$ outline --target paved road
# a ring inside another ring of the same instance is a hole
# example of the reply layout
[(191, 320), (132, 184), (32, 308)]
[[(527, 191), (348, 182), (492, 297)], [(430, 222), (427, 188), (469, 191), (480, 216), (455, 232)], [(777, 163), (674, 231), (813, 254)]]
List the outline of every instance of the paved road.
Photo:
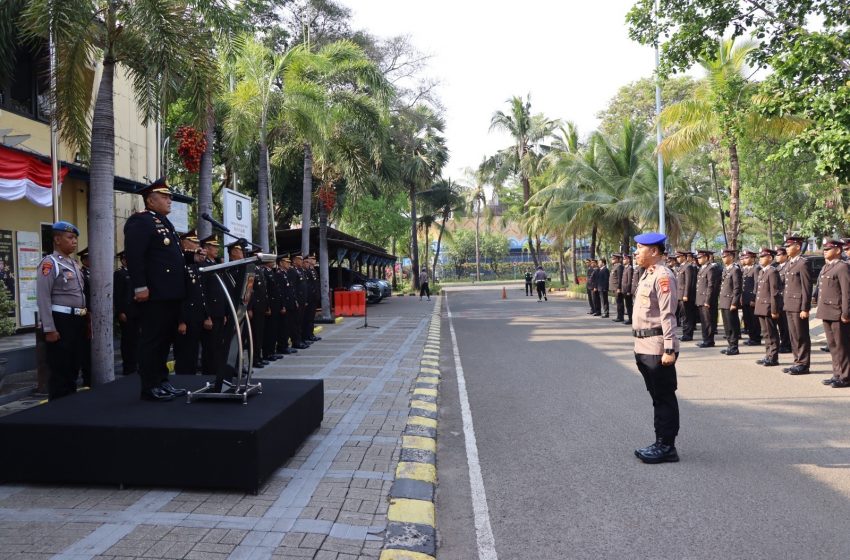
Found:
[[(761, 349), (742, 346), (741, 356), (726, 358), (718, 349), (700, 350), (685, 342), (678, 369), (682, 428), (678, 444), (682, 463), (644, 466), (631, 451), (653, 440), (650, 400), (634, 364), (629, 327), (586, 315), (586, 304), (554, 297), (547, 304), (523, 297), (521, 289), (511, 288), (505, 301), (499, 291), (453, 291), (447, 296), (466, 380), (496, 551), (500, 559), (623, 558), (823, 559), (850, 558), (850, 390), (835, 390), (818, 383), (827, 373), (828, 355), (815, 351), (814, 375), (794, 377), (753, 364)], [(457, 381), (451, 352), (444, 352), (440, 415), (438, 515), (441, 560), (478, 558)], [(451, 348), (449, 320), (444, 317), (443, 348)]]

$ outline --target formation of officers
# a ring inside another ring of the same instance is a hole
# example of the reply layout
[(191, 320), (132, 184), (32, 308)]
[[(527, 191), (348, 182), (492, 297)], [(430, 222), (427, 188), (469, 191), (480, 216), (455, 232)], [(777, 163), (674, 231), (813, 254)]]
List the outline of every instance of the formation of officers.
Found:
[[(782, 246), (761, 248), (759, 252), (725, 249), (720, 253), (721, 263), (715, 262), (715, 252), (710, 250), (684, 251), (664, 255), (664, 263), (675, 276), (678, 289), (676, 318), (681, 330), (680, 342), (693, 341), (699, 324), (697, 348), (713, 348), (721, 320), (726, 344), (720, 353), (727, 356), (739, 355), (739, 345), (764, 346), (765, 354), (756, 363), (769, 368), (780, 365), (779, 354), (788, 354), (791, 362), (782, 370), (789, 375), (810, 374), (811, 355), (810, 312), (817, 305), (817, 318), (822, 321), (827, 344), (822, 350), (831, 353), (832, 375), (823, 380), (823, 384), (836, 388), (850, 387), (850, 238), (823, 241), (824, 264), (815, 278), (812, 262), (801, 254), (806, 238), (789, 235)], [(633, 307), (643, 269), (626, 254), (612, 254), (610, 269), (605, 259), (585, 261), (588, 269), (587, 293), (591, 316), (609, 317), (609, 295), (617, 302), (614, 321), (633, 324)]]
[[(125, 248), (115, 256), (121, 261), (113, 276), (115, 317), (120, 327), (123, 374), (140, 374), (142, 400), (167, 401), (186, 394), (186, 390), (173, 386), (168, 379), (168, 354), (173, 350), (175, 374), (192, 375), (200, 373), (226, 378), (234, 373), (226, 371), (228, 353), (235, 330), (224, 289), (213, 274), (201, 274), (200, 268), (221, 262), (220, 244), (215, 235), (199, 239), (193, 230), (179, 236), (167, 217), (171, 209), (172, 191), (162, 178), (140, 191), (146, 208), (130, 217), (125, 225)], [(87, 325), (88, 271), (71, 256), (75, 253), (87, 265), (82, 251), (76, 252), (79, 229), (66, 221), (53, 224), (54, 252), (41, 261), (38, 278), (38, 307), (47, 344), (50, 400), (75, 392), (81, 371), (84, 385), (90, 385), (90, 331)], [(248, 316), (253, 336), (253, 367), (258, 369), (321, 340), (313, 334), (315, 313), (320, 305), (320, 284), (314, 256), (279, 255), (275, 261), (258, 266), (249, 282)], [(252, 252), (248, 243), (241, 239), (226, 246), (231, 261), (247, 257)]]

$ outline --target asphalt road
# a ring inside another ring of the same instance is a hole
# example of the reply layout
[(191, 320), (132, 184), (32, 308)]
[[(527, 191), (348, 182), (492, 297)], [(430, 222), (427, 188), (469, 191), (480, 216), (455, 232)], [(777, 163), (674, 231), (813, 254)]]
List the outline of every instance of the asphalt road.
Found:
[[(651, 402), (634, 362), (629, 327), (586, 315), (586, 303), (555, 297), (541, 304), (513, 285), (503, 301), (500, 290), (450, 291), (447, 297), (466, 381), (497, 555), (501, 559), (704, 559), (850, 559), (850, 389), (833, 389), (818, 382), (829, 375), (829, 356), (815, 349), (812, 375), (794, 377), (754, 364), (764, 349), (741, 346), (741, 356), (725, 357), (716, 349), (698, 349), (685, 342), (678, 364), (681, 431), (677, 443), (681, 463), (645, 466), (634, 457), (633, 450), (653, 441)], [(438, 527), (440, 560), (468, 560), (479, 558), (448, 317), (444, 305), (439, 447)]]

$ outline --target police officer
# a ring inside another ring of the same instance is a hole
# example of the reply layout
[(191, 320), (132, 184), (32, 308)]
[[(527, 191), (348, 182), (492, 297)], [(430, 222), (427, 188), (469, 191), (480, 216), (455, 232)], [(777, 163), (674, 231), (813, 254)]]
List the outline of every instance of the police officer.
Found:
[(754, 313), (760, 323), (760, 331), (764, 337), (765, 343), (765, 355), (763, 359), (757, 360), (757, 364), (769, 367), (778, 365), (779, 339), (778, 321), (782, 312), (781, 307), (781, 282), (777, 268), (771, 266), (776, 252), (766, 247), (759, 252), (760, 264), (756, 280), (756, 293)]
[(315, 335), (315, 312), (321, 308), (321, 284), (316, 265), (316, 259), (315, 255), (310, 255), (305, 261), (308, 274), (310, 288), (309, 292), (312, 302), (312, 308), (309, 317), (309, 323), (307, 327), (309, 333), (308, 340), (315, 342), (320, 341), (322, 338)]
[(288, 316), (290, 312), (295, 313), (295, 299), (293, 291), (284, 268), (285, 264), (284, 261), (289, 262), (289, 256), (281, 254), (276, 257), (277, 268), (275, 270), (275, 281), (278, 293), (281, 299), (281, 307), (275, 321), (278, 323), (277, 334), (276, 353), (282, 355), (289, 355), (298, 351), (289, 349), (289, 339)]
[(786, 238), (785, 245), (789, 258), (785, 268), (785, 280), (783, 294), (783, 301), (784, 311), (788, 322), (789, 334), (794, 360), (794, 365), (782, 370), (786, 373), (797, 375), (809, 373), (811, 350), (811, 342), (809, 330), (809, 312), (811, 308), (812, 293), (811, 269), (807, 259), (801, 255), (802, 243), (806, 240), (798, 236), (790, 236)]
[(822, 320), (832, 363), (832, 376), (822, 382), (835, 388), (850, 388), (850, 267), (841, 260), (842, 242), (828, 239), (822, 246), (825, 262), (820, 274), (817, 318)]
[[(230, 311), (225, 291), (215, 274), (201, 274), (204, 287), (205, 305), (206, 311), (211, 323), (211, 328), (201, 330), (201, 371), (205, 374), (224, 378), (225, 374), (222, 368), (226, 365), (227, 354), (230, 344), (230, 339), (228, 335), (228, 318)], [(205, 258), (203, 266), (211, 266), (217, 264), (220, 259), (218, 253), (220, 245), (214, 233), (206, 238), (201, 239), (201, 247), (205, 253)]]
[[(525, 296), (533, 296), (532, 281), (533, 276), (530, 269), (526, 269), (524, 274), (525, 286)], [(588, 264), (588, 261), (585, 262)]]
[(632, 259), (630, 254), (627, 252), (623, 254), (623, 272), (621, 280), (621, 287), (625, 312), (627, 317), (623, 324), (628, 325), (632, 324), (633, 306), (633, 298), (632, 283), (635, 270), (632, 265)]
[(609, 304), (608, 295), (610, 280), (610, 271), (607, 265), (606, 259), (601, 259), (599, 268), (596, 275), (596, 286), (598, 301), (597, 312), (601, 311), (601, 318), (609, 318)]
[(742, 272), (740, 267), (735, 261), (735, 250), (728, 248), (722, 251), (722, 259), (724, 266), (721, 277), (720, 290), (718, 300), (718, 306), (721, 311), (727, 348), (720, 352), (729, 356), (739, 354), (738, 346), (741, 328), (738, 310), (741, 306), (742, 298)]
[(784, 307), (782, 297), (782, 291), (784, 291), (786, 264), (788, 260), (787, 252), (785, 246), (778, 246), (774, 249), (776, 253), (774, 265), (779, 275), (780, 283), (779, 305), (780, 311), (780, 316), (777, 323), (779, 334), (779, 354), (791, 353), (791, 345), (787, 318), (784, 312)]
[(287, 333), (291, 343), (290, 353), (296, 353), (299, 349), (303, 349), (307, 347), (303, 342), (301, 338), (301, 325), (299, 319), (299, 312), (301, 304), (298, 286), (299, 278), (293, 266), (291, 257), (287, 256), (280, 261), (283, 267), (283, 272), (287, 281), (284, 301), (286, 312), (286, 319)]
[(695, 302), (696, 298), (697, 268), (692, 261), (692, 254), (688, 251), (677, 251), (677, 259), (679, 266), (676, 272), (679, 302), (679, 315), (682, 320), (682, 336), (680, 341), (689, 341), (693, 340), (693, 334), (696, 327), (698, 312)]
[(303, 271), (303, 256), (299, 253), (293, 253), (291, 258), (293, 267), (289, 271), (294, 275), (290, 279), (295, 289), (298, 302), (297, 321), (299, 337), (301, 344), (294, 347), (300, 349), (305, 349), (313, 343), (307, 338), (313, 334), (304, 329), (304, 319), (308, 311), (309, 302), (307, 281)]
[(635, 251), (633, 258), (634, 264), (633, 266), (634, 270), (632, 278), (632, 290), (633, 300), (636, 295), (638, 286), (640, 279), (643, 274), (645, 270), (638, 262), (637, 255), (637, 251)]
[(586, 262), (587, 273), (586, 274), (586, 289), (590, 308), (589, 315), (596, 315), (596, 302), (594, 289), (596, 269), (594, 260), (588, 259)]
[(678, 297), (675, 275), (664, 264), (663, 253), (667, 237), (659, 233), (644, 233), (634, 238), (638, 245), (637, 261), (645, 270), (641, 277), (635, 297), (635, 312), (633, 327), (635, 360), (653, 402), (656, 442), (646, 447), (635, 450), (635, 455), (645, 463), (678, 462), (679, 458), (674, 441), (679, 432), (679, 410), (675, 392), (678, 388), (675, 364), (680, 349), (676, 333), (676, 320), (675, 315)]
[(742, 314), (745, 328), (749, 339), (743, 343), (748, 346), (760, 346), (762, 342), (762, 333), (759, 319), (755, 316), (754, 312), (756, 297), (756, 280), (761, 266), (755, 262), (756, 257), (756, 253), (750, 250), (742, 252), (742, 260), (743, 264), (742, 269), (743, 276), (742, 293)]
[(85, 340), (87, 329), (87, 302), (85, 297), (82, 270), (71, 256), (76, 250), (79, 233), (78, 228), (69, 222), (61, 221), (52, 225), (54, 252), (44, 258), (39, 265), (37, 280), (37, 305), (42, 328), (45, 335), (47, 359), (49, 369), (48, 398), (54, 400), (76, 392), (78, 375), (84, 359), (83, 355), (88, 346)]
[(535, 284), (538, 300), (538, 302), (542, 302), (544, 299), (548, 302), (548, 298), (546, 292), (546, 274), (543, 266), (538, 266), (534, 275), (533, 280)]
[[(86, 335), (83, 343), (85, 346), (82, 351), (81, 374), (83, 386), (91, 387), (91, 340), (92, 336), (91, 321), (91, 315), (86, 314)], [(82, 274), (84, 290), (84, 294), (87, 302), (91, 302), (91, 276), (90, 261), (87, 247), (77, 253), (81, 265), (80, 269)]]
[(175, 373), (183, 375), (195, 375), (198, 371), (198, 359), (201, 337), (203, 332), (212, 330), (213, 324), (206, 308), (205, 284), (199, 270), (206, 259), (206, 255), (193, 231), (184, 235), (182, 239), (185, 243), (184, 256), (186, 260), (186, 296), (182, 302), (177, 334), (174, 346)]
[(134, 294), (127, 265), (126, 255), (123, 250), (116, 255), (120, 261), (120, 266), (113, 274), (115, 317), (120, 327), (120, 348), (122, 359), (122, 371), (123, 375), (135, 374), (138, 369), (139, 321), (139, 311), (133, 298)]
[(624, 268), (622, 261), (622, 254), (618, 253), (611, 254), (612, 266), (609, 282), (608, 291), (615, 294), (615, 299), (616, 317), (612, 320), (615, 322), (624, 322), (625, 307), (622, 287)]
[(253, 279), (253, 290), (248, 305), (248, 315), (251, 323), (251, 327), (253, 343), (253, 367), (259, 370), (271, 362), (263, 357), (263, 346), (267, 319), (271, 316), (271, 310), (269, 302), (268, 293), (265, 274), (262, 266), (255, 269)]
[(168, 380), (167, 360), (170, 348), (176, 335), (180, 311), (180, 304), (186, 295), (185, 266), (179, 238), (167, 216), (171, 212), (172, 192), (163, 177), (138, 191), (144, 199), (145, 209), (130, 216), (124, 227), (126, 257), (135, 301), (138, 305), (140, 314), (139, 369), (141, 380), (141, 399), (155, 401), (167, 401), (186, 394), (187, 390), (175, 388)]
[(261, 270), (264, 275), (265, 285), (268, 297), (270, 313), (266, 318), (263, 345), (263, 356), (266, 361), (276, 361), (284, 356), (277, 353), (277, 345), (281, 311), (283, 308), (283, 298), (281, 293), (278, 288), (275, 270), (276, 262), (264, 262)]
[(714, 347), (715, 343), (714, 339), (717, 329), (717, 315), (721, 273), (719, 265), (713, 262), (713, 250), (698, 250), (698, 257), (699, 269), (697, 277), (696, 294), (696, 305), (699, 311), (702, 333), (702, 341), (696, 345), (701, 348)]

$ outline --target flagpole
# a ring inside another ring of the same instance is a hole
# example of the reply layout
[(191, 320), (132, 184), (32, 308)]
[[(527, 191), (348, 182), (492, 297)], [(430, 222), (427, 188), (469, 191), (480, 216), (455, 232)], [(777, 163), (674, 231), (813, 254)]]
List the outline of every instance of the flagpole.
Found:
[[(655, 46), (656, 86), (656, 93), (657, 143), (658, 204), (659, 210), (659, 232), (666, 235), (664, 172), (664, 167), (663, 158), (660, 149), (660, 145), (662, 141), (662, 128), (660, 117), (662, 104), (661, 93), (660, 58), (660, 49), (659, 44), (660, 36), (656, 36)], [(657, 23), (659, 8), (659, 0), (655, 0), (655, 15)]]
[(55, 35), (54, 25), (55, 25), (51, 7), (49, 38), (50, 76), (50, 147), (51, 169), (51, 182), (53, 213), (54, 222), (58, 222), (60, 218), (59, 177), (58, 146), (58, 131), (56, 103), (57, 87), (57, 61)]

